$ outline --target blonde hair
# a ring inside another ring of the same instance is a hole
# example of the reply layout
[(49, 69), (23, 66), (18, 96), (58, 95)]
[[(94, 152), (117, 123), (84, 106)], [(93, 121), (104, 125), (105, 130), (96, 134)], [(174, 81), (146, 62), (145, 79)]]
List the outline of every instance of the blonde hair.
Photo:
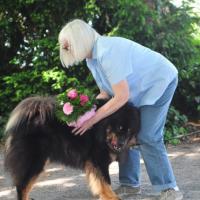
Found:
[(59, 34), (58, 39), (60, 46), (60, 59), (63, 66), (66, 67), (76, 64), (84, 60), (87, 56), (91, 54), (93, 46), (95, 41), (99, 35), (91, 26), (82, 20), (78, 19), (76, 19), (66, 24), (62, 29)]

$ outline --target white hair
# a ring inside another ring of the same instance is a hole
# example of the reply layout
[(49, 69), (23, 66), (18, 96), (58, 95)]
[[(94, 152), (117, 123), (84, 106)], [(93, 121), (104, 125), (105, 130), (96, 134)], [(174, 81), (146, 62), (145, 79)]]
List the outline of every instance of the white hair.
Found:
[(76, 19), (66, 24), (62, 29), (59, 34), (58, 39), (60, 46), (60, 59), (63, 66), (66, 67), (76, 64), (82, 61), (91, 54), (94, 43), (97, 38), (98, 38), (99, 34), (88, 24), (82, 20), (78, 19)]

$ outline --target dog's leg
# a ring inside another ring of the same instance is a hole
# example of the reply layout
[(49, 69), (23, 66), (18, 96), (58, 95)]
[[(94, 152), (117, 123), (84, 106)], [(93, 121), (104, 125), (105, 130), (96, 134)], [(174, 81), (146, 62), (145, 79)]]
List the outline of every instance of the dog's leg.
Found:
[(98, 195), (101, 199), (102, 200), (120, 200), (120, 199), (113, 191), (109, 183), (107, 183), (102, 175), (102, 173), (96, 168), (94, 166), (90, 161), (86, 162), (85, 169), (87, 180), (88, 178), (89, 185), (93, 194), (96, 195)]
[(32, 189), (34, 184), (39, 176), (40, 175), (32, 177), (28, 183), (25, 185), (27, 186), (21, 187), (18, 186), (16, 187), (18, 200), (29, 200), (29, 194)]
[[(17, 195), (17, 200), (32, 200), (30, 199), (29, 198), (29, 194), (31, 191), (33, 187), (40, 175), (44, 170), (44, 169), (48, 162), (48, 160), (44, 161), (46, 162), (40, 162), (40, 164), (36, 170), (36, 167), (35, 169), (33, 164), (33, 167), (30, 171), (26, 171), (27, 175), (22, 178), (17, 177), (19, 178), (16, 180), (15, 180)], [(36, 162), (34, 163), (36, 166)]]

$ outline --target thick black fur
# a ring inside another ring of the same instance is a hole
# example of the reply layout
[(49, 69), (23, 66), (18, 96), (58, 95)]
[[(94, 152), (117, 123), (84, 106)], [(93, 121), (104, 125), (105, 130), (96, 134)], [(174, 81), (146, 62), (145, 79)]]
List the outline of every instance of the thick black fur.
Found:
[[(81, 136), (76, 136), (71, 133), (72, 128), (61, 122), (55, 117), (55, 103), (54, 98), (46, 97), (31, 97), (22, 101), (12, 112), (5, 131), (8, 137), (6, 145), (5, 156), (5, 168), (10, 173), (18, 193), (18, 199), (20, 200), (20, 193), (26, 186), (32, 177), (36, 176), (42, 172), (46, 161), (55, 162), (79, 169), (84, 169), (86, 162), (89, 161), (99, 170), (106, 182), (110, 184), (110, 178), (108, 170), (108, 167), (112, 160), (111, 161), (110, 153), (118, 154), (107, 145), (107, 131), (108, 127), (111, 127), (112, 131), (118, 133), (119, 141), (129, 140), (138, 133), (140, 124), (139, 115), (139, 111), (134, 107), (128, 103), (116, 112), (103, 120), (102, 120)], [(119, 127), (123, 127), (123, 130), (119, 130)], [(100, 103), (99, 107), (104, 103)]]

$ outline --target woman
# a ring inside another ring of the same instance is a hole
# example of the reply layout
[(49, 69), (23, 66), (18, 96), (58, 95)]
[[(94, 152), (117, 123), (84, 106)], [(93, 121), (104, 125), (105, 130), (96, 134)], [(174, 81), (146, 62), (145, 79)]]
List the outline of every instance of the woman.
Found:
[(107, 37), (99, 35), (95, 30), (82, 20), (76, 19), (66, 24), (59, 34), (60, 54), (60, 58), (63, 66), (67, 67), (86, 59), (87, 65), (91, 72), (100, 90), (100, 94), (96, 98), (106, 98), (113, 96), (105, 105), (98, 109), (94, 117), (85, 122), (81, 127), (74, 129), (74, 133), (82, 135), (88, 129), (102, 119), (113, 113), (128, 101), (132, 102), (136, 106), (140, 108), (141, 112), (141, 130), (138, 137), (139, 144), (141, 144), (139, 150), (130, 150), (127, 163), (119, 163), (119, 177), (121, 186), (115, 191), (119, 194), (125, 193), (134, 194), (140, 193), (140, 153), (142, 154), (150, 180), (153, 186), (157, 191), (161, 191), (160, 199), (169, 199), (178, 200), (182, 199), (182, 194), (178, 189), (172, 169), (168, 159), (166, 150), (163, 141), (163, 131), (169, 106), (178, 83), (177, 71), (173, 64), (160, 54), (145, 47), (137, 43), (124, 38), (116, 37)]

